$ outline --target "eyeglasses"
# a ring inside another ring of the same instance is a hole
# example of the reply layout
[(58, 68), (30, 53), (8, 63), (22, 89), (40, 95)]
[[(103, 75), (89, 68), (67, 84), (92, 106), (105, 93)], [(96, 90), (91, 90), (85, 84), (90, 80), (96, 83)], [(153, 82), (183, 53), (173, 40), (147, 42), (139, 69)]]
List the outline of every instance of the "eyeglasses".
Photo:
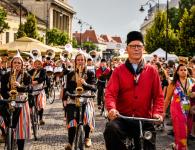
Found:
[(21, 64), (21, 62), (13, 62), (13, 64)]
[(138, 48), (136, 49), (142, 49), (143, 47), (143, 45), (128, 45), (130, 48), (134, 49)]

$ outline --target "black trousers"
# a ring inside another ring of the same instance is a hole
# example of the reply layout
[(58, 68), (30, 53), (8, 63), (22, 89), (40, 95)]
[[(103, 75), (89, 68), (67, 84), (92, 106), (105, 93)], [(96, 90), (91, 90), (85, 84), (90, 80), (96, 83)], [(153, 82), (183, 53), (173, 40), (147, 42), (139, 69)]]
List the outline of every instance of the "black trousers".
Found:
[[(76, 119), (77, 123), (79, 123), (79, 119), (80, 119), (78, 114), (79, 112), (79, 108), (74, 105), (76, 104), (68, 104), (66, 108), (67, 119), (67, 123), (69, 123), (71, 120)], [(76, 131), (76, 127), (70, 127), (68, 130), (68, 140), (71, 145), (73, 144), (74, 139)], [(85, 136), (85, 140), (87, 138), (89, 138), (90, 130), (90, 129), (89, 125), (84, 125)], [(79, 116), (83, 118), (84, 114), (84, 112), (86, 105), (84, 105), (80, 107), (83, 107), (83, 111), (82, 116)]]
[[(104, 133), (104, 137), (106, 144), (106, 149), (109, 150), (127, 150), (127, 148), (125, 144), (124, 144), (127, 137), (129, 138), (133, 138), (134, 142), (135, 150), (140, 150), (141, 148), (140, 138), (140, 134), (139, 121), (122, 119), (123, 118), (118, 118), (114, 120), (107, 123)], [(155, 150), (156, 148), (155, 144), (156, 140), (156, 133), (153, 124), (149, 123), (143, 122), (143, 130), (152, 131), (153, 135), (152, 139), (148, 141), (149, 140), (144, 140), (144, 150)]]
[(103, 94), (105, 86), (100, 84), (97, 86), (98, 93), (97, 91), (97, 104), (100, 105), (104, 102), (102, 102), (103, 100)]

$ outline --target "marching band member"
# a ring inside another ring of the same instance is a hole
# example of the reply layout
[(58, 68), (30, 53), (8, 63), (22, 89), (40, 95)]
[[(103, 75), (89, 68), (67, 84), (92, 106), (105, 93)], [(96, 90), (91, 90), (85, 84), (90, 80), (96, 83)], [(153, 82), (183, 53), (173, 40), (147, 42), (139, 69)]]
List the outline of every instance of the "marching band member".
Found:
[[(84, 92), (88, 92), (97, 90), (94, 88), (95, 80), (95, 75), (93, 72), (89, 71), (86, 70), (86, 59), (84, 55), (80, 53), (76, 55), (75, 60), (75, 70), (68, 73), (67, 78), (67, 85), (66, 90), (70, 93), (76, 93), (76, 88), (81, 86), (84, 90)], [(68, 142), (69, 142), (65, 149), (67, 150), (71, 150), (75, 135), (76, 131), (76, 127), (78, 122), (78, 113), (77, 108), (75, 103), (75, 99), (70, 97), (64, 93), (63, 102), (64, 100), (64, 106), (66, 106), (67, 112), (67, 117), (68, 137)], [(85, 146), (90, 148), (91, 144), (91, 140), (89, 137), (89, 132), (93, 130), (95, 121), (94, 118), (94, 106), (92, 101), (88, 101), (90, 102), (87, 102), (84, 116), (84, 120), (85, 140)], [(78, 76), (79, 72), (82, 72), (82, 76)], [(73, 115), (76, 113), (77, 115)]]
[[(11, 62), (11, 71), (2, 76), (1, 85), (1, 94), (4, 99), (6, 99), (10, 98), (10, 97), (9, 93), (12, 88), (17, 90), (18, 94), (16, 98), (16, 100), (18, 100), (22, 101), (27, 99), (27, 93), (29, 88), (30, 82), (31, 84), (31, 79), (28, 73), (23, 71), (23, 60), (19, 53), (17, 53), (17, 55), (13, 57), (12, 61)], [(20, 115), (19, 113), (19, 118), (18, 122), (16, 126), (16, 130), (15, 137), (17, 140), (18, 150), (22, 150), (24, 149), (25, 139), (30, 139), (30, 114), (28, 100), (26, 103), (17, 105), (17, 106), (21, 108)]]
[(101, 107), (102, 103), (102, 96), (104, 91), (105, 85), (106, 87), (106, 82), (109, 76), (110, 72), (110, 70), (108, 66), (107, 68), (106, 60), (104, 59), (102, 59), (100, 65), (100, 66), (96, 71), (96, 76), (98, 80), (97, 86), (98, 92), (97, 97), (98, 109), (101, 109), (102, 105)]
[(42, 62), (40, 58), (38, 60), (38, 58), (34, 60), (34, 67), (33, 69), (29, 71), (29, 73), (32, 77), (32, 81), (33, 93), (31, 93), (35, 96), (36, 100), (36, 105), (38, 109), (39, 115), (40, 125), (44, 125), (46, 123), (43, 120), (43, 115), (44, 109), (46, 105), (46, 95), (44, 89), (44, 84), (46, 77), (46, 73), (42, 66)]

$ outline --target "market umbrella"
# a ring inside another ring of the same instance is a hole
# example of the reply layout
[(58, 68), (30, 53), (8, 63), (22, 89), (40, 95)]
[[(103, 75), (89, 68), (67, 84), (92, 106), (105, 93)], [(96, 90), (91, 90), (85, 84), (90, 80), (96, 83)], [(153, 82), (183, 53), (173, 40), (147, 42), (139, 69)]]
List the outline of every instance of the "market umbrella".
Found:
[(20, 38), (16, 40), (13, 42), (5, 44), (0, 46), (0, 49), (16, 50), (25, 51), (31, 51), (33, 49), (39, 49), (43, 54), (44, 52), (45, 54), (46, 50), (51, 49), (55, 51), (56, 52), (61, 52), (61, 50), (59, 48), (53, 47), (46, 45), (39, 41), (38, 40), (27, 37), (23, 37), (21, 38)]

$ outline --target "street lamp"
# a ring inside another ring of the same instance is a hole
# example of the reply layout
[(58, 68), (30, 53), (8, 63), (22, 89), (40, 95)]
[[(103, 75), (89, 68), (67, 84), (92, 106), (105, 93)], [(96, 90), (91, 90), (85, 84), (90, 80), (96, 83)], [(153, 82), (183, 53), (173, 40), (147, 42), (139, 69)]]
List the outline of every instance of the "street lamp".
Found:
[(22, 12), (22, 8), (23, 0), (20, 0), (20, 27), (22, 22), (21, 20)]
[(167, 59), (168, 45), (168, 14), (169, 16), (168, 12), (169, 6), (169, 1), (167, 0), (166, 10), (167, 14), (166, 21), (166, 35), (165, 48), (166, 49), (165, 56), (166, 61)]
[[(167, 59), (168, 55), (167, 57), (168, 47), (168, 17), (169, 13), (168, 15), (169, 4), (169, 0), (167, 0), (166, 5), (166, 14), (167, 12), (166, 21), (166, 28), (165, 43), (165, 57), (166, 61)], [(153, 1), (151, 2), (157, 2), (155, 0), (149, 0), (143, 5), (141, 5), (140, 9), (138, 10), (142, 12), (145, 11), (144, 6), (149, 5), (151, 9), (151, 3), (149, 2)], [(158, 0), (157, 4), (158, 12), (159, 10), (159, 0)], [(147, 18), (145, 18), (144, 21), (147, 21)]]
[(80, 49), (82, 46), (82, 38), (81, 40), (82, 37), (81, 36), (82, 32), (81, 34), (82, 30), (83, 22), (80, 20), (79, 19), (78, 24), (80, 24)]
[(139, 10), (140, 12), (144, 12), (145, 10), (144, 8), (147, 4), (148, 6), (149, 4), (150, 10), (152, 6), (151, 2), (154, 3), (158, 4), (157, 5), (158, 12), (159, 10), (159, 0), (158, 1), (157, 3), (155, 0), (148, 0), (145, 4), (141, 5), (141, 6)]
[(46, 44), (48, 44), (48, 38), (47, 34), (49, 27), (49, 19), (50, 7), (48, 3), (47, 2), (46, 13)]

